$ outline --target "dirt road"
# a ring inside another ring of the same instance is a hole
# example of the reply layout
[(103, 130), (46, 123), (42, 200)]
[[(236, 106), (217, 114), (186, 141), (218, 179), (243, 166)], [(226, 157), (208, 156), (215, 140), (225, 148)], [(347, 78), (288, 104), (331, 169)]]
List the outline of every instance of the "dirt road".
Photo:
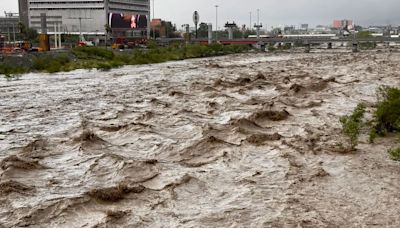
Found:
[(344, 154), (337, 150), (339, 144), (344, 142), (340, 132), (339, 117), (349, 113), (360, 101), (373, 106), (376, 88), (382, 85), (400, 85), (400, 53), (372, 52), (354, 54), (333, 52), (306, 54), (244, 54), (143, 66), (129, 66), (108, 72), (90, 71), (77, 71), (53, 75), (29, 74), (12, 81), (0, 80), (0, 227), (279, 227), (400, 227), (400, 164), (390, 160), (386, 151), (394, 142), (390, 139), (381, 139), (374, 145), (367, 144), (367, 135), (362, 136), (357, 152)]

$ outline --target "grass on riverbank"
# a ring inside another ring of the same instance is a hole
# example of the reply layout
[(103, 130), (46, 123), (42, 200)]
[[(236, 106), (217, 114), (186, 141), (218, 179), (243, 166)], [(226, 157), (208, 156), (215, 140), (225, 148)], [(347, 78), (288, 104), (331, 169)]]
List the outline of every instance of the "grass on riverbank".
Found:
[(50, 73), (68, 71), (79, 69), (93, 69), (108, 70), (126, 65), (133, 65), (157, 63), (187, 59), (192, 58), (209, 57), (244, 52), (249, 50), (249, 47), (244, 45), (230, 45), (226, 46), (217, 44), (211, 45), (202, 45), (174, 46), (159, 48), (154, 48), (143, 50), (135, 50), (130, 53), (116, 53), (113, 51), (102, 48), (90, 47), (80, 47), (72, 49), (65, 53), (58, 54), (55, 56), (49, 56), (45, 55), (32, 58), (32, 63), (29, 67), (18, 65), (0, 64), (0, 73), (9, 76), (21, 74), (29, 72), (46, 72)]

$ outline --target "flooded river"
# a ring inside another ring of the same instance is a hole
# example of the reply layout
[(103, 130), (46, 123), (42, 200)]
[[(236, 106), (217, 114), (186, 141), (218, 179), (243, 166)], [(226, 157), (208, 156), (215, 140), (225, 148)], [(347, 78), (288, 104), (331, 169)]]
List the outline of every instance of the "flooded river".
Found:
[(375, 90), (381, 85), (400, 85), (400, 53), (383, 51), (359, 53), (267, 54), (243, 54), (142, 66), (128, 66), (106, 72), (81, 70), (55, 74), (28, 74), (14, 80), (0, 79), (0, 227), (400, 227), (400, 164), (391, 160), (385, 151), (393, 145), (393, 140), (380, 138), (374, 146), (369, 144), (365, 132), (355, 153), (342, 153), (336, 148), (345, 141), (340, 131), (339, 117), (350, 113), (360, 101), (371, 107), (376, 100)]

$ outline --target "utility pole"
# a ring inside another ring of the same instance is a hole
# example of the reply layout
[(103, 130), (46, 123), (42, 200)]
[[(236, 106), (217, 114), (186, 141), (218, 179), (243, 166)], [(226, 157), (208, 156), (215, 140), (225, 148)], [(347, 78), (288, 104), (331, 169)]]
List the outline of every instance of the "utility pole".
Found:
[(216, 12), (216, 42), (218, 42), (218, 7), (220, 6), (216, 5), (215, 4)]

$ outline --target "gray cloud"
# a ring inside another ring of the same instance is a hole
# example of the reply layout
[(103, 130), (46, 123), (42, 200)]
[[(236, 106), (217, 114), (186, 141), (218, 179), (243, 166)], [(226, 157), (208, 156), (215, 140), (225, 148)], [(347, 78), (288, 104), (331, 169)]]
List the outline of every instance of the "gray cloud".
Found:
[[(269, 27), (272, 25), (286, 24), (291, 25), (298, 25), (302, 23), (308, 23), (313, 25), (320, 24), (331, 24), (334, 19), (342, 19), (344, 18), (353, 19), (356, 23), (364, 25), (375, 24), (392, 24), (396, 25), (400, 23), (400, 15), (398, 12), (400, 5), (400, 0), (249, 0), (245, 1), (241, 0), (203, 0), (199, 1), (191, 0), (155, 0), (156, 17), (164, 18), (178, 23), (191, 22), (192, 12), (195, 10), (199, 10), (202, 21), (211, 22), (215, 22), (215, 10), (214, 5), (219, 4), (219, 14), (220, 22), (235, 21), (240, 24), (249, 24), (249, 12), (253, 11), (253, 22), (255, 21), (256, 9), (260, 8), (260, 20)], [(223, 24), (219, 23), (220, 27)]]
[[(260, 8), (260, 21), (269, 27), (283, 24), (292, 25), (298, 25), (302, 23), (308, 23), (312, 25), (322, 24), (327, 25), (331, 24), (334, 19), (353, 19), (357, 24), (366, 25), (387, 24), (400, 25), (400, 15), (398, 12), (400, 5), (400, 0), (249, 0), (245, 1), (241, 0), (155, 0), (155, 17), (171, 21), (179, 26), (184, 23), (188, 23), (192, 24), (192, 15), (195, 10), (199, 11), (200, 15), (201, 21), (215, 23), (215, 9), (214, 5), (219, 5), (219, 26), (228, 21), (234, 21), (238, 24), (249, 24), (249, 12), (252, 11), (253, 17), (253, 24), (256, 19), (256, 9)], [(0, 12), (6, 11), (17, 11), (17, 0), (1, 0)]]

